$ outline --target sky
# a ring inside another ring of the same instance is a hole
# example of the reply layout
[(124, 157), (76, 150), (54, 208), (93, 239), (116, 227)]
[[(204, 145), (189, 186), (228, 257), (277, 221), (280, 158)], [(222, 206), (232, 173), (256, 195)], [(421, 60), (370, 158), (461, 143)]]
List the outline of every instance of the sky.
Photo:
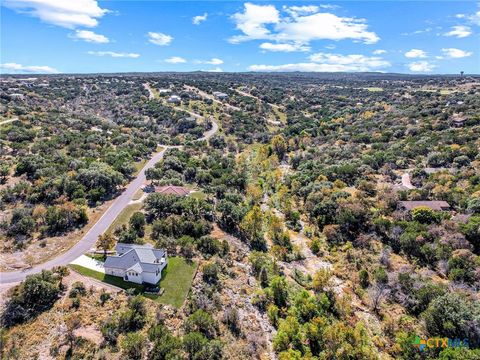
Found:
[(140, 1), (126, 0), (108, 1), (86, 0), (2, 0), (1, 17), (0, 72), (21, 74), (36, 73), (96, 73), (119, 72), (186, 71), (236, 72), (259, 71), (265, 72), (286, 71), (351, 72), (371, 71), (424, 74), (456, 74), (462, 71), (468, 74), (480, 74), (480, 2), (468, 1), (300, 1), (293, 2), (273, 1)]

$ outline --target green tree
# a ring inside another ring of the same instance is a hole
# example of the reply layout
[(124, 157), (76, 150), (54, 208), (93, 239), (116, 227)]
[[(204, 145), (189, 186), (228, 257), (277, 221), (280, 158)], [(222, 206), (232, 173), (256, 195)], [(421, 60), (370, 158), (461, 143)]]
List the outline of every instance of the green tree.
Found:
[(136, 232), (138, 237), (143, 237), (144, 235), (146, 222), (145, 217), (145, 215), (141, 212), (138, 211), (133, 213), (129, 221), (130, 227), (132, 229)]
[(240, 224), (240, 228), (242, 232), (243, 237), (247, 240), (254, 249), (259, 250), (265, 250), (266, 246), (265, 241), (263, 237), (263, 215), (261, 210), (259, 206), (255, 205), (245, 216)]
[(7, 327), (26, 321), (51, 308), (57, 300), (60, 293), (60, 288), (58, 278), (50, 271), (43, 270), (40, 274), (30, 275), (19, 285), (15, 287), (11, 296), (7, 302), (2, 317), (2, 324)]
[(115, 243), (115, 239), (113, 235), (109, 232), (100, 235), (97, 240), (96, 247), (103, 250), (104, 252), (104, 257), (105, 259), (107, 255), (107, 251), (111, 249)]
[(130, 360), (140, 360), (143, 358), (145, 350), (147, 345), (145, 336), (137, 332), (127, 334), (121, 339), (120, 344), (122, 351), (123, 359)]
[(277, 155), (280, 160), (284, 157), (287, 150), (287, 144), (284, 137), (281, 135), (277, 135), (272, 138), (272, 146), (274, 151)]
[(287, 283), (284, 277), (279, 276), (275, 276), (271, 281), (270, 284), (270, 288), (272, 291), (274, 303), (280, 308), (286, 308), (288, 304), (288, 290)]
[(437, 298), (432, 301), (427, 309), (423, 314), (427, 330), (430, 336), (437, 336), (464, 339), (469, 339), (471, 348), (474, 348), (480, 345), (480, 340), (473, 324), (480, 324), (480, 303), (469, 300), (466, 295), (459, 293), (448, 293)]

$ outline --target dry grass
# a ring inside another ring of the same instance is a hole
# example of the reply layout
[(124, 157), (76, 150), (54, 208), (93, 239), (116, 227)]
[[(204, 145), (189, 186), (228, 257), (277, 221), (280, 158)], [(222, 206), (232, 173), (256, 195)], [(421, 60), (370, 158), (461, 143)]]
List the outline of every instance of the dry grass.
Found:
[(42, 239), (34, 239), (26, 248), (19, 251), (6, 252), (5, 248), (2, 252), (0, 267), (0, 271), (10, 271), (23, 268), (45, 262), (67, 251), (83, 237), (97, 221), (109, 207), (112, 201), (109, 201), (97, 208), (88, 210), (89, 220), (86, 226), (62, 236), (53, 237)]

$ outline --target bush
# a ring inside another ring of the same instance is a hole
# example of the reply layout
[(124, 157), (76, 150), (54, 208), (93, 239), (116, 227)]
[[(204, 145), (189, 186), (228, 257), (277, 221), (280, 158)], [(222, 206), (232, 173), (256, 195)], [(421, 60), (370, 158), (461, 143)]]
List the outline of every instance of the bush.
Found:
[(480, 304), (471, 301), (465, 295), (458, 293), (447, 293), (431, 302), (428, 308), (423, 315), (427, 330), (430, 336), (435, 336), (464, 339), (468, 339), (471, 347), (476, 347), (480, 344), (480, 340), (477, 333), (480, 329)]
[(423, 224), (430, 224), (435, 222), (439, 222), (440, 218), (437, 213), (433, 210), (425, 206), (420, 206), (415, 208), (411, 211), (411, 215), (413, 220)]
[(85, 296), (86, 294), (86, 290), (85, 286), (82, 281), (78, 281), (74, 283), (73, 282), (71, 289), (69, 293), (69, 297), (72, 298), (74, 298), (80, 296)]
[(139, 333), (131, 333), (127, 334), (122, 338), (120, 343), (122, 350), (122, 354), (123, 354), (122, 358), (128, 360), (138, 360), (142, 359), (146, 346), (146, 341), (145, 336)]
[(5, 309), (2, 315), (2, 322), (4, 326), (9, 327), (26, 321), (51, 308), (57, 300), (60, 293), (60, 288), (58, 278), (50, 271), (42, 271), (42, 273), (28, 276), (24, 281), (13, 290), (13, 294), (6, 304)]

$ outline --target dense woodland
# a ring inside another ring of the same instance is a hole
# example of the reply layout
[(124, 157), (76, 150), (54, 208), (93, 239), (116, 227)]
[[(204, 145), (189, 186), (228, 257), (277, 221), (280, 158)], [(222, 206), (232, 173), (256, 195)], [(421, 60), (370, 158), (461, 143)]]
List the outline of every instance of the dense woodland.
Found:
[[(29, 81), (14, 77), (1, 81), (1, 117), (20, 119), (0, 126), (1, 155), (0, 176), (1, 235), (3, 251), (26, 251), (35, 244), (85, 227), (93, 210), (116, 196), (160, 144), (185, 145), (167, 150), (163, 159), (145, 173), (150, 185), (183, 185), (202, 194), (183, 198), (148, 192), (140, 210), (104, 240), (106, 250), (113, 242), (151, 243), (200, 266), (184, 305), (179, 308), (161, 305), (131, 291), (115, 294), (64, 281), (68, 271), (60, 267), (31, 277), (10, 292), (2, 317), (3, 356), (11, 359), (26, 355), (20, 344), (30, 333), (39, 336), (40, 322), (49, 320), (63, 328), (49, 344), (49, 353), (55, 358), (130, 359), (480, 359), (480, 81), (479, 77), (436, 77), (383, 74), (128, 74), (88, 76), (48, 76)], [(459, 339), (465, 347), (418, 349), (413, 343), (417, 337)], [(451, 209), (441, 212), (422, 205), (410, 211), (401, 208), (401, 201), (446, 201)], [(220, 130), (208, 141), (192, 142), (211, 126), (188, 116), (190, 111), (216, 122)], [(154, 89), (167, 88), (183, 99), (178, 106), (170, 106), (162, 96), (150, 97), (145, 84)], [(228, 100), (216, 103), (203, 95), (218, 91), (228, 93)], [(98, 343), (74, 331), (87, 328), (100, 333)], [(41, 350), (32, 339), (26, 347), (33, 355)], [(9, 96), (12, 92), (24, 94), (23, 100)], [(61, 310), (63, 322), (53, 316)]]

